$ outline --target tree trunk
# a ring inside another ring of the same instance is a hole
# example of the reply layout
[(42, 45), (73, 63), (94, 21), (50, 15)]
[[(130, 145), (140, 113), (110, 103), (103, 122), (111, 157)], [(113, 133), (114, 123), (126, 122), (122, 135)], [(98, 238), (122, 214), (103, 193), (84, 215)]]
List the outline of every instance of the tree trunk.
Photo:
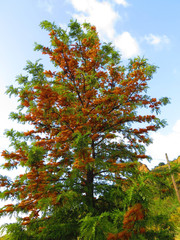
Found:
[[(175, 181), (174, 176), (171, 172), (171, 176), (173, 184), (177, 197), (177, 198), (180, 204), (180, 195)], [(171, 168), (167, 153), (165, 154), (168, 166), (171, 171)]]
[(94, 188), (93, 190), (93, 169), (88, 169), (87, 173), (86, 188), (86, 195), (87, 203), (89, 208), (94, 208), (94, 198), (93, 194), (94, 196), (93, 192)]
[[(86, 193), (87, 203), (89, 207), (90, 208), (94, 208), (94, 171), (93, 167), (89, 167), (89, 169), (87, 171), (86, 187), (87, 188)], [(91, 144), (92, 152), (92, 156), (95, 160), (95, 152), (94, 145), (94, 141), (92, 141), (92, 146)]]

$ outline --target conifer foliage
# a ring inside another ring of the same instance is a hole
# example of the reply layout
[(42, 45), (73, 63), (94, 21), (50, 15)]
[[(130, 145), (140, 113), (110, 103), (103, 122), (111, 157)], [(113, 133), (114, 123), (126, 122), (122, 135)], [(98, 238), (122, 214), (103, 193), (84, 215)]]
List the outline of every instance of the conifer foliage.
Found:
[[(139, 57), (129, 61), (127, 66), (122, 65), (120, 55), (111, 44), (101, 43), (95, 27), (87, 23), (81, 25), (76, 21), (71, 20), (66, 31), (52, 23), (45, 21), (41, 23), (41, 27), (49, 32), (50, 40), (50, 47), (45, 47), (36, 43), (35, 49), (49, 56), (50, 60), (53, 65), (52, 70), (45, 70), (42, 64), (38, 61), (34, 63), (28, 61), (25, 69), (28, 75), (16, 77), (17, 87), (10, 86), (7, 91), (10, 96), (14, 94), (18, 97), (19, 105), (16, 112), (10, 114), (11, 118), (23, 124), (29, 123), (31, 130), (23, 132), (12, 130), (5, 131), (15, 151), (4, 150), (2, 155), (7, 161), (2, 167), (8, 171), (22, 166), (25, 171), (14, 180), (2, 175), (0, 179), (0, 184), (2, 188), (1, 199), (15, 199), (15, 203), (5, 205), (0, 211), (2, 216), (8, 214), (18, 213), (20, 217), (18, 221), (20, 228), (27, 229), (30, 235), (26, 239), (69, 239), (114, 239), (109, 237), (117, 232), (129, 240), (132, 234), (145, 232), (144, 226), (140, 227), (138, 232), (135, 228), (136, 222), (143, 221), (145, 214), (140, 198), (132, 204), (132, 200), (127, 203), (128, 177), (133, 177), (139, 160), (149, 157), (145, 155), (145, 146), (151, 142), (148, 133), (157, 130), (165, 125), (165, 122), (157, 117), (160, 107), (168, 103), (168, 98), (158, 100), (147, 95), (148, 84), (156, 70), (156, 66), (148, 64), (147, 60)], [(116, 210), (116, 228), (113, 218)], [(88, 228), (92, 230), (88, 234)], [(134, 210), (135, 218), (132, 217)]]

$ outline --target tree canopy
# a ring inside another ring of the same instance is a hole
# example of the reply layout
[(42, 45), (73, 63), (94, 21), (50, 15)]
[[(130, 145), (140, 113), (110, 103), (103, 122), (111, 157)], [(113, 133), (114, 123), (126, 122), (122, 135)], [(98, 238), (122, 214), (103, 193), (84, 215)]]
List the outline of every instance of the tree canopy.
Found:
[[(148, 133), (165, 126), (166, 122), (157, 118), (161, 107), (169, 102), (168, 98), (157, 99), (148, 95), (148, 84), (156, 70), (156, 66), (149, 64), (146, 59), (138, 57), (130, 60), (127, 66), (122, 65), (120, 53), (114, 49), (111, 43), (101, 43), (96, 28), (87, 23), (81, 25), (76, 21), (70, 20), (67, 31), (45, 20), (39, 25), (50, 33), (50, 46), (46, 47), (36, 43), (35, 49), (49, 56), (52, 66), (52, 70), (45, 70), (43, 65), (39, 60), (34, 63), (28, 61), (25, 68), (27, 76), (19, 75), (16, 80), (17, 86), (9, 86), (7, 94), (17, 96), (19, 103), (17, 111), (10, 114), (11, 118), (23, 124), (29, 123), (31, 130), (25, 131), (7, 130), (6, 134), (10, 139), (14, 151), (4, 150), (2, 154), (6, 161), (2, 166), (4, 169), (11, 170), (15, 168), (24, 167), (24, 173), (19, 175), (14, 180), (2, 175), (0, 179), (1, 190), (1, 198), (15, 200), (12, 204), (5, 205), (0, 211), (1, 215), (17, 213), (19, 217), (17, 225), (12, 225), (12, 229), (19, 229), (24, 239), (76, 239), (129, 239), (138, 234), (143, 235), (147, 231), (145, 224), (147, 201), (145, 195), (151, 196), (149, 186), (145, 186), (144, 181), (148, 179), (145, 173), (142, 177), (138, 170), (138, 162), (143, 159), (151, 157), (146, 155), (146, 145), (152, 143)], [(26, 233), (27, 228), (31, 234)]]

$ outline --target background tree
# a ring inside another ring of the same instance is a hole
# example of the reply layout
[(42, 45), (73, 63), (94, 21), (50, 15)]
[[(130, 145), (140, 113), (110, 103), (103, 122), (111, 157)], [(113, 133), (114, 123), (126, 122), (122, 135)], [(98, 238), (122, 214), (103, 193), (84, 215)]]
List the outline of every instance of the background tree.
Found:
[[(41, 23), (41, 27), (49, 32), (50, 38), (50, 47), (45, 47), (36, 43), (35, 50), (41, 50), (43, 54), (48, 54), (54, 66), (52, 70), (45, 71), (41, 63), (27, 62), (25, 69), (29, 75), (17, 77), (18, 87), (10, 86), (6, 92), (10, 95), (15, 94), (19, 99), (18, 113), (11, 113), (11, 118), (23, 124), (28, 123), (33, 127), (30, 131), (20, 132), (13, 130), (6, 131), (6, 135), (10, 138), (11, 144), (15, 150), (11, 152), (6, 150), (1, 154), (7, 161), (1, 166), (6, 169), (11, 170), (20, 166), (24, 168), (25, 173), (17, 176), (15, 180), (1, 175), (1, 185), (3, 189), (1, 193), (1, 199), (16, 199), (16, 203), (6, 205), (0, 210), (1, 215), (10, 214), (15, 212), (28, 214), (19, 220), (23, 227), (28, 229), (33, 240), (34, 235), (40, 239), (75, 239), (81, 235), (83, 239), (105, 239), (108, 232), (124, 230), (126, 232), (124, 236), (129, 238), (138, 231), (143, 233), (143, 229), (134, 225), (145, 218), (145, 212), (143, 203), (143, 196), (139, 196), (135, 201), (125, 201), (130, 198), (127, 193), (128, 179), (134, 179), (138, 173), (138, 161), (150, 157), (145, 155), (145, 145), (151, 143), (148, 133), (165, 126), (165, 122), (157, 117), (161, 106), (168, 104), (168, 98), (158, 100), (147, 95), (148, 84), (156, 70), (155, 66), (148, 63), (146, 59), (137, 58), (130, 60), (127, 68), (121, 64), (120, 55), (111, 44), (101, 43), (95, 27), (85, 23), (81, 25), (75, 21), (71, 21), (66, 31), (52, 23), (45, 21)], [(129, 217), (135, 208), (139, 214), (129, 228), (125, 219)], [(113, 218), (113, 210), (117, 210), (116, 227)], [(89, 236), (88, 231), (92, 226), (93, 230)]]

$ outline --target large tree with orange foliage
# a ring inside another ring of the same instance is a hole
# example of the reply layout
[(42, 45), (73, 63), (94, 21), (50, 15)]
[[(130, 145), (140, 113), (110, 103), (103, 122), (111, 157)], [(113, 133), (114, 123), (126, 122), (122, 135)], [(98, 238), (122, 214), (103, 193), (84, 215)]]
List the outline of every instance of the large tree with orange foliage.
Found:
[[(53, 64), (53, 70), (44, 70), (43, 66), (38, 60), (35, 64), (28, 62), (26, 67), (27, 76), (20, 76), (16, 79), (18, 87), (10, 86), (6, 93), (10, 95), (15, 94), (19, 99), (18, 113), (11, 113), (11, 118), (23, 124), (28, 123), (32, 130), (19, 132), (12, 130), (6, 132), (15, 151), (4, 150), (2, 156), (7, 160), (3, 167), (9, 170), (20, 167), (24, 167), (24, 173), (17, 176), (15, 180), (2, 176), (0, 182), (2, 189), (1, 197), (7, 199), (15, 199), (16, 202), (5, 206), (0, 210), (1, 214), (26, 213), (27, 216), (21, 218), (21, 225), (28, 226), (39, 221), (51, 221), (54, 210), (60, 211), (70, 204), (75, 204), (82, 217), (75, 215), (78, 221), (85, 217), (87, 213), (100, 214), (114, 207), (113, 203), (108, 203), (106, 196), (111, 186), (111, 191), (118, 181), (121, 186), (128, 175), (136, 168), (138, 161), (148, 157), (145, 153), (145, 145), (150, 144), (149, 132), (157, 130), (166, 124), (157, 117), (161, 106), (168, 102), (167, 97), (158, 100), (147, 95), (148, 83), (156, 70), (155, 66), (148, 63), (146, 59), (137, 58), (130, 60), (127, 67), (121, 64), (120, 55), (111, 44), (101, 43), (95, 27), (85, 23), (81, 25), (72, 20), (67, 31), (49, 22), (45, 21), (41, 23), (41, 27), (49, 32), (51, 47), (46, 47), (37, 44), (35, 48), (48, 56)], [(43, 232), (44, 227), (39, 227), (39, 231)], [(73, 226), (78, 228), (78, 223)], [(67, 239), (75, 239), (71, 236)], [(59, 239), (64, 239), (62, 235)]]

